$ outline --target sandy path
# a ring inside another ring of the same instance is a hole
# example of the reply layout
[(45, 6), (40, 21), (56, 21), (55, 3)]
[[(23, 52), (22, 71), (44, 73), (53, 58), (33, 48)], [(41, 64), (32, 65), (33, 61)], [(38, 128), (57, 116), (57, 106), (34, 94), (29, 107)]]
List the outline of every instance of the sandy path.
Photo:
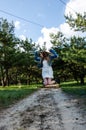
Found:
[(78, 99), (67, 96), (66, 94), (62, 92), (60, 88), (58, 89), (44, 89), (42, 88), (33, 94), (29, 96), (10, 108), (9, 108), (4, 111), (0, 112), (0, 130), (86, 130), (86, 111), (85, 113), (86, 108), (85, 106), (81, 106), (84, 108), (82, 109), (78, 100)]

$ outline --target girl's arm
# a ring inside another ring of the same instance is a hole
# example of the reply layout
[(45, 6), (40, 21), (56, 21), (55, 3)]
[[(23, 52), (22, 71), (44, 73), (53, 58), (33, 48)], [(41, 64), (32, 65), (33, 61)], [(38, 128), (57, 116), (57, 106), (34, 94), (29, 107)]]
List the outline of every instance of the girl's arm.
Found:
[(39, 62), (41, 60), (38, 54), (38, 52), (35, 52), (35, 60)]
[(39, 56), (38, 52), (35, 52), (35, 61), (39, 62), (37, 64), (38, 69), (39, 68), (42, 68), (41, 58)]
[(51, 59), (59, 57), (58, 56), (58, 55), (55, 50), (51, 49), (49, 50), (51, 54), (51, 56), (50, 54)]

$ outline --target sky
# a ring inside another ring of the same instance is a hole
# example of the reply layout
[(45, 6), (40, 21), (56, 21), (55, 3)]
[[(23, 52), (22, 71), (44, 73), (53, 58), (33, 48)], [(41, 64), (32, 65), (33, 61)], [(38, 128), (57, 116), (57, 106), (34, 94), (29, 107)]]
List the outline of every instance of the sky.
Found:
[(79, 36), (85, 35), (86, 37), (86, 33), (82, 34), (81, 32), (74, 32), (69, 26), (66, 22), (64, 15), (69, 15), (70, 12), (74, 18), (76, 17), (75, 12), (80, 13), (83, 15), (84, 12), (86, 12), (86, 0), (0, 0), (0, 18), (3, 17), (3, 18), (8, 20), (8, 22), (12, 22), (13, 20), (15, 27), (15, 35), (21, 39), (25, 40), (26, 38), (30, 39), (30, 38), (35, 42), (41, 46), (42, 46), (45, 41), (47, 49), (49, 49), (53, 46), (52, 45), (50, 42), (50, 38), (49, 34), (52, 33), (56, 34), (59, 30), (60, 31), (67, 37), (73, 36), (74, 35)]

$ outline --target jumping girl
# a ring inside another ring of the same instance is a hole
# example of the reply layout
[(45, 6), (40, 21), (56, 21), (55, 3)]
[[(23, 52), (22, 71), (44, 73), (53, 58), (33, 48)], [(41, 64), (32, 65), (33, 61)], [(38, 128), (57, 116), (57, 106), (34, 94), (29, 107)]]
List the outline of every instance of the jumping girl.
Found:
[(48, 85), (54, 84), (56, 82), (53, 80), (51, 80), (55, 77), (53, 75), (52, 62), (53, 59), (58, 57), (58, 55), (55, 50), (51, 49), (50, 48), (49, 52), (43, 51), (39, 53), (39, 57), (36, 51), (35, 56), (35, 60), (40, 62), (42, 69), (42, 73), (43, 83), (45, 87)]

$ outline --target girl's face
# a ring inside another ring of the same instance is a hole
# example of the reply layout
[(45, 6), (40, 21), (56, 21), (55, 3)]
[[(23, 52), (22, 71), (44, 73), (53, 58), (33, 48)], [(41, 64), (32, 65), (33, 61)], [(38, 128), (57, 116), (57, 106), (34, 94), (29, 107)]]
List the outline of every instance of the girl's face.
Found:
[(49, 60), (49, 53), (48, 53), (44, 51), (42, 52), (40, 52), (40, 57), (43, 59)]

